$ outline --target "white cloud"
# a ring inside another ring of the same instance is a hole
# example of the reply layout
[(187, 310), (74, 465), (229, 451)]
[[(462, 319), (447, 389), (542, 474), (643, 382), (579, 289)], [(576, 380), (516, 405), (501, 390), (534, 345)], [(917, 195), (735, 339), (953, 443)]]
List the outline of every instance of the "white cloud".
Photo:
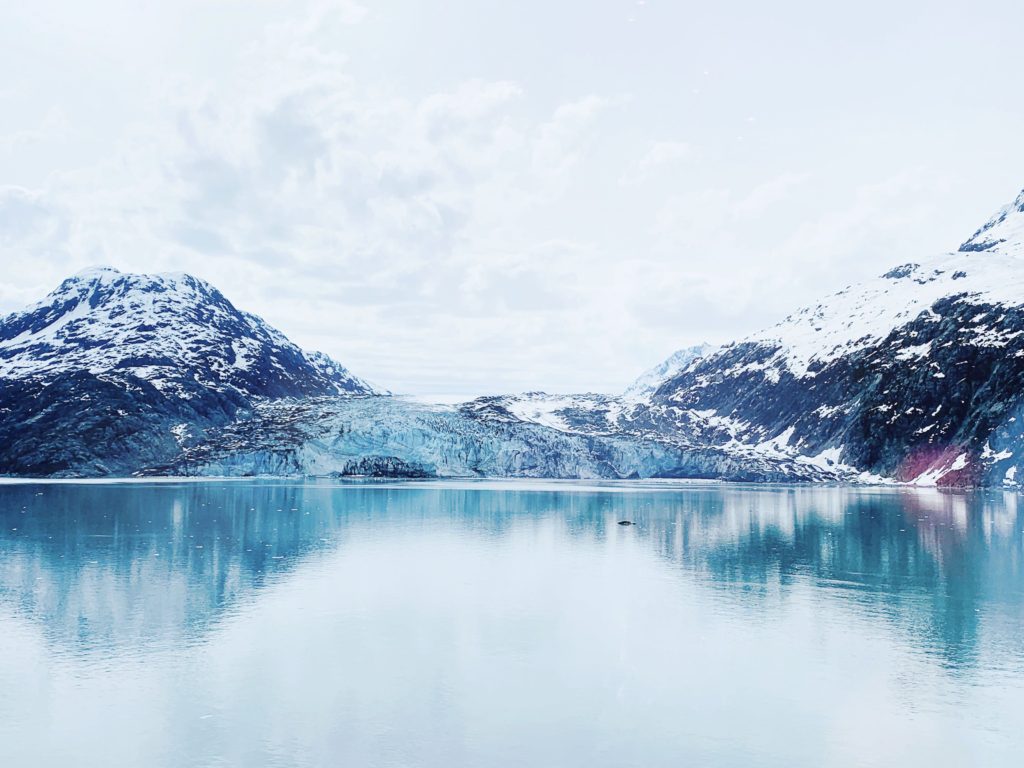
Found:
[(622, 177), (622, 184), (635, 184), (643, 182), (655, 173), (662, 169), (694, 161), (698, 158), (698, 153), (689, 143), (674, 141), (655, 141), (650, 144), (647, 150)]
[(806, 183), (811, 179), (811, 175), (807, 173), (797, 173), (787, 172), (761, 183), (742, 199), (737, 202), (736, 213), (741, 216), (747, 216), (760, 214), (764, 212), (774, 204), (783, 201), (802, 185)]
[[(6, 134), (0, 134), (0, 152), (12, 152), (17, 151), (25, 145), (56, 141), (67, 138), (72, 130), (66, 114), (59, 107), (51, 106), (37, 126), (19, 130)], [(0, 101), (4, 94), (0, 92)]]

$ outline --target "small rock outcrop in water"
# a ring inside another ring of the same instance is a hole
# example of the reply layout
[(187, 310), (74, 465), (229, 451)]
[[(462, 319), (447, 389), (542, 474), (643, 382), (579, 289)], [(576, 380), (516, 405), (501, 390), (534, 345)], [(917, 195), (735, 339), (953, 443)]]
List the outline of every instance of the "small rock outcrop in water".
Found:
[(627, 520), (622, 520), (617, 522), (617, 524), (621, 526), (630, 526), (635, 524), (631, 521)]

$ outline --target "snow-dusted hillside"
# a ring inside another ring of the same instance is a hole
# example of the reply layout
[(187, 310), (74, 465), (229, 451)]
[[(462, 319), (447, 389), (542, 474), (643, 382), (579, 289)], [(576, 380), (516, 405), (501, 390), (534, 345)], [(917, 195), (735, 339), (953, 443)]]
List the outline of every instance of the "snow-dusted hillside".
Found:
[(1014, 256), (1024, 257), (1024, 190), (1013, 202), (1005, 206), (959, 247), (960, 252), (999, 252)]
[(625, 391), (623, 397), (629, 401), (641, 401), (646, 399), (652, 394), (667, 380), (676, 376), (686, 369), (697, 360), (707, 355), (715, 349), (712, 345), (705, 343), (678, 350), (661, 363), (644, 372)]
[(703, 357), (658, 387), (646, 409), (646, 417), (658, 430), (692, 432), (695, 416), (725, 428), (720, 441), (774, 447), (793, 455), (824, 456), (868, 472), (912, 482), (948, 484), (1012, 483), (1024, 458), (1019, 426), (1024, 396), (1024, 193), (1003, 209), (956, 252), (894, 268), (879, 277), (848, 288), (790, 316), (777, 325)]
[(629, 409), (629, 404), (620, 398), (600, 394), (560, 395), (541, 392), (529, 392), (520, 394), (482, 397), (461, 405), (459, 410), (481, 420), (503, 423), (519, 422), (539, 425), (559, 431), (585, 434), (605, 435), (622, 432), (618, 425), (623, 413)]
[[(801, 309), (776, 326), (750, 336), (743, 341), (778, 345), (779, 350), (768, 367), (781, 363), (794, 375), (805, 376), (839, 358), (871, 347), (883, 341), (891, 332), (932, 311), (930, 307), (944, 298), (961, 297), (972, 303), (1014, 306), (1024, 302), (1024, 260), (997, 250), (979, 254), (960, 252), (944, 255), (922, 263), (909, 263), (895, 267), (879, 277), (846, 289), (826, 298), (818, 306)], [(905, 357), (926, 358), (930, 350), (925, 343), (903, 351)], [(978, 338), (979, 343), (998, 344), (1001, 337)]]
[(237, 310), (219, 291), (201, 280), (185, 274), (143, 275), (122, 273), (112, 268), (95, 268), (73, 275), (37, 304), (0, 320), (0, 380), (48, 379), (70, 372), (137, 377), (171, 396), (191, 397), (197, 386), (247, 397), (269, 397), (372, 392), (371, 388), (328, 357), (319, 353), (307, 354), (255, 315)]

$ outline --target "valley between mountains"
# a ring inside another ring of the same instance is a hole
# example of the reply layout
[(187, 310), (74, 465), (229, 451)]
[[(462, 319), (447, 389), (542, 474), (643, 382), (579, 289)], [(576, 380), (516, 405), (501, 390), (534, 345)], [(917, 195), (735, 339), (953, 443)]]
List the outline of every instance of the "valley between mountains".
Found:
[(376, 388), (324, 354), (304, 351), (258, 317), (238, 309), (212, 285), (186, 274), (138, 275), (100, 267), (71, 276), (40, 302), (0, 320), (0, 475), (33, 477), (204, 476), (540, 477), (549, 478), (702, 478), (754, 482), (879, 482), (950, 486), (1018, 487), (1024, 461), (1024, 191), (953, 251), (923, 262), (896, 264), (883, 275), (849, 287), (791, 315), (777, 325), (721, 347), (702, 346), (681, 350), (642, 376), (623, 394), (552, 395), (538, 392), (486, 397), (453, 406), (420, 404)]

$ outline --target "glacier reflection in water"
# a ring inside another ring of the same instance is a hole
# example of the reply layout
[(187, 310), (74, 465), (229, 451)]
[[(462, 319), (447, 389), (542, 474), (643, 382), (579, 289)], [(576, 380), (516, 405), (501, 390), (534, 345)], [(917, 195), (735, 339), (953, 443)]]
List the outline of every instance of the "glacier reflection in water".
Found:
[(138, 484), (21, 484), (0, 486), (0, 765), (9, 766), (861, 766), (1017, 766), (1024, 743), (1024, 528), (1016, 494), (665, 484), (482, 483), (337, 484), (266, 481)]

